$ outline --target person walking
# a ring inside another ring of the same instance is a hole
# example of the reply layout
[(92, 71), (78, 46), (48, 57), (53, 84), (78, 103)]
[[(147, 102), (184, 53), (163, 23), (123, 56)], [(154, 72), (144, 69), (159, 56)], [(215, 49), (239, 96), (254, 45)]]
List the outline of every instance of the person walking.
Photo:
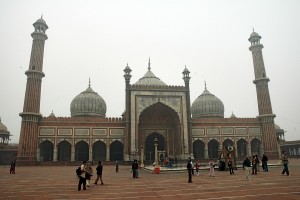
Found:
[(248, 157), (246, 157), (246, 158), (243, 162), (243, 168), (245, 171), (245, 177), (248, 182), (250, 179), (250, 171), (251, 163)]
[(233, 163), (231, 158), (229, 158), (228, 162), (228, 166), (230, 173), (230, 175), (233, 175), (234, 174), (233, 167)]
[(283, 151), (282, 156), (281, 160), (282, 158), (283, 168), (282, 174), (284, 175), (286, 173), (287, 176), (289, 176), (289, 172), (288, 165), (289, 161), (288, 160), (288, 156), (286, 155), (286, 151)]
[(79, 175), (78, 176), (79, 180), (78, 187), (78, 191), (82, 190), (81, 189), (81, 185), (83, 185), (83, 190), (86, 190), (86, 177), (85, 179), (86, 171), (86, 161), (83, 161), (82, 165), (80, 167), (81, 174)]
[(100, 178), (101, 185), (103, 185), (104, 184), (102, 178), (103, 166), (101, 162), (102, 161), (98, 161), (98, 164), (96, 168), (97, 177), (94, 183), (96, 186)]
[(213, 159), (211, 159), (209, 163), (210, 170), (209, 175), (209, 176), (214, 177), (215, 176), (214, 171), (215, 164), (214, 163)]
[(194, 175), (194, 165), (192, 160), (190, 160), (192, 169), (192, 175)]
[(197, 162), (195, 163), (196, 175), (199, 176), (199, 170), (200, 166), (199, 162)]
[(132, 165), (132, 168), (133, 178), (139, 178), (138, 169), (139, 168), (138, 161), (135, 159)]
[(89, 163), (87, 163), (86, 166), (86, 173), (85, 177), (86, 179), (86, 183), (87, 187), (90, 187), (90, 182), (91, 178), (93, 175), (93, 170)]
[(268, 166), (267, 161), (268, 163), (268, 157), (264, 154), (263, 154), (262, 158), (261, 162), (262, 160), (262, 168), (264, 172), (268, 172)]
[(119, 164), (117, 160), (115, 165), (116, 167), (116, 172), (119, 172)]
[(257, 160), (255, 155), (253, 155), (252, 158), (252, 175), (257, 175)]
[(10, 174), (15, 174), (16, 160), (13, 160), (10, 165)]
[(260, 163), (258, 155), (255, 155), (256, 162), (256, 166), (257, 172), (260, 172), (260, 166), (259, 168), (260, 164)]
[(188, 177), (188, 183), (192, 183), (192, 169), (191, 158), (189, 158), (187, 162)]

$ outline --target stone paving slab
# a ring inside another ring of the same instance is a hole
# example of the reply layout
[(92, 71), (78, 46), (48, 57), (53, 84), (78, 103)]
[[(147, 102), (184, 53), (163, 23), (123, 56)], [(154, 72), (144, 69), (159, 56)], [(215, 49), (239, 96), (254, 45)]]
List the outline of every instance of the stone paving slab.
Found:
[[(129, 166), (120, 166), (119, 173), (116, 173), (114, 166), (104, 166), (103, 177), (104, 185), (93, 185), (85, 191), (77, 191), (77, 179), (75, 174), (76, 166), (43, 166), (21, 167), (16, 167), (16, 174), (9, 174), (9, 167), (0, 166), (0, 199), (28, 200), (43, 199), (41, 200), (56, 199), (125, 199), (141, 199), (145, 200), (152, 199), (166, 200), (170, 199), (174, 200), (193, 199), (248, 199), (270, 199), (274, 200), (281, 199), (287, 200), (300, 199), (300, 160), (293, 159), (290, 163), (290, 176), (281, 175), (282, 166), (272, 167), (269, 172), (259, 172), (258, 175), (252, 175), (250, 181), (246, 181), (244, 175), (244, 171), (240, 169), (235, 171), (235, 175), (230, 175), (228, 171), (215, 171), (215, 177), (208, 177), (208, 170), (201, 170), (200, 176), (193, 176), (193, 183), (187, 183), (187, 173), (178, 173), (174, 172), (170, 173), (156, 174), (140, 170), (140, 177), (137, 179), (133, 179)], [(93, 184), (94, 178), (91, 181)]]

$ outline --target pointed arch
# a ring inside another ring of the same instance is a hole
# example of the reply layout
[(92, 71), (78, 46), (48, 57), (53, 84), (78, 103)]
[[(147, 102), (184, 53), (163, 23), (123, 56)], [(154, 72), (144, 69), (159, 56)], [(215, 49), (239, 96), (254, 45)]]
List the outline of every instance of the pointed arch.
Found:
[(237, 142), (237, 151), (238, 157), (244, 159), (247, 155), (248, 142), (244, 139), (242, 138), (241, 140), (240, 138)]
[(233, 147), (234, 146), (234, 142), (230, 139), (225, 139), (222, 144), (223, 148), (229, 148), (227, 147), (232, 146)]
[(219, 149), (219, 142), (215, 139), (213, 139), (209, 141), (208, 144), (208, 152), (209, 158), (211, 158), (215, 159), (219, 157), (218, 153)]
[(76, 143), (75, 148), (75, 161), (88, 161), (89, 159), (89, 145), (84, 141), (80, 141)]
[(250, 143), (251, 145), (251, 154), (254, 155), (261, 155), (260, 149), (261, 145), (261, 141), (259, 139), (255, 138), (253, 139), (252, 139)]
[(124, 157), (123, 154), (124, 156), (124, 147), (122, 143), (120, 141), (116, 140), (117, 141), (112, 142), (110, 146), (110, 161), (123, 161)]
[(95, 161), (105, 161), (106, 159), (106, 144), (102, 141), (98, 140), (100, 141), (96, 141), (93, 145), (92, 150), (92, 159)]
[(199, 140), (194, 141), (193, 144), (193, 149), (194, 159), (197, 160), (203, 160), (205, 157), (205, 153), (204, 155), (205, 149), (205, 143), (202, 141), (198, 139)]
[(152, 161), (150, 162), (154, 161), (155, 156), (155, 152), (154, 139), (157, 138), (158, 142), (157, 150), (160, 151), (161, 151), (165, 150), (165, 140), (164, 136), (159, 133), (155, 132), (152, 132), (146, 139), (146, 146), (145, 150), (146, 160)]
[(54, 146), (53, 143), (47, 140), (43, 141), (40, 145), (40, 160), (43, 161), (53, 161), (53, 150)]
[(71, 161), (71, 145), (68, 141), (64, 140), (60, 142), (59, 142), (57, 146), (58, 146), (58, 161)]
[(177, 113), (174, 109), (165, 104), (160, 102), (156, 102), (143, 110), (139, 116), (138, 131), (138, 143), (137, 147), (144, 146), (145, 148), (145, 159), (150, 162), (150, 151), (152, 155), (152, 162), (154, 157), (154, 142), (155, 134), (158, 138), (159, 142), (158, 151), (164, 151), (163, 156), (175, 157), (181, 153), (181, 148), (183, 144), (181, 137), (181, 128), (180, 121), (179, 117)]

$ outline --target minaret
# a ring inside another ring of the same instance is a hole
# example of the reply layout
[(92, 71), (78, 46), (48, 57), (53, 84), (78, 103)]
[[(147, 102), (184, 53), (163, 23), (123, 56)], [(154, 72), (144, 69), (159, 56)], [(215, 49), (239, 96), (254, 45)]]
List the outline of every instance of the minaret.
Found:
[(252, 45), (248, 48), (252, 53), (254, 69), (255, 76), (255, 80), (253, 82), (256, 86), (258, 106), (259, 115), (258, 117), (262, 125), (262, 136), (265, 154), (270, 157), (278, 158), (278, 154), (277, 141), (274, 123), (275, 114), (273, 114), (268, 86), (269, 79), (266, 75), (266, 73), (262, 54), (262, 50), (263, 46), (260, 42), (261, 36), (254, 31), (250, 36), (249, 41)]
[(40, 17), (33, 25), (35, 29), (31, 35), (33, 39), (31, 54), (29, 65), (29, 69), (25, 73), (27, 76), (27, 82), (24, 101), (23, 112), (19, 114), (22, 118), (19, 143), (17, 162), (22, 165), (30, 165), (35, 164), (37, 159), (38, 137), (38, 124), (39, 120), (42, 116), (40, 113), (40, 109), (41, 87), (42, 79), (45, 75), (43, 72), (43, 60), (45, 40), (48, 38), (45, 32), (48, 28), (47, 23)]
[(127, 65), (123, 71), (124, 71), (125, 87), (126, 87), (125, 92), (126, 92), (125, 96), (125, 124), (126, 122), (125, 129), (125, 161), (129, 161), (130, 147), (132, 145), (130, 141), (131, 141), (130, 132), (131, 134), (130, 121), (131, 116), (130, 113), (131, 108), (130, 93), (130, 80), (132, 76), (131, 75), (131, 71), (132, 71), (128, 65), (128, 62)]
[[(190, 102), (190, 90), (189, 85), (190, 79), (191, 77), (189, 76), (190, 72), (186, 67), (182, 73), (183, 75), (183, 79), (185, 83), (186, 95), (186, 108), (187, 112), (188, 128), (188, 150), (190, 154), (190, 156), (193, 160), (193, 153), (192, 136), (191, 134), (192, 130), (192, 126)], [(184, 150), (185, 151), (185, 147)], [(185, 153), (187, 152), (183, 152)]]

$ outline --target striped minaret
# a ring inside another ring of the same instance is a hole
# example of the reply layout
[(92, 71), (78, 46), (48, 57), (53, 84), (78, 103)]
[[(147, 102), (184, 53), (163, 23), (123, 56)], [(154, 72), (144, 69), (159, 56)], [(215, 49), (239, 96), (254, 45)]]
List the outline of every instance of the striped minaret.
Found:
[(31, 35), (33, 39), (31, 54), (29, 65), (29, 69), (25, 73), (27, 76), (27, 82), (24, 101), (23, 111), (20, 115), (22, 119), (20, 134), (19, 144), (17, 160), (18, 164), (23, 165), (30, 164), (35, 164), (37, 157), (36, 159), (38, 144), (38, 124), (39, 120), (42, 116), (40, 112), (41, 87), (42, 79), (45, 75), (43, 72), (43, 60), (45, 40), (48, 38), (45, 32), (48, 28), (47, 23), (40, 17), (33, 25), (35, 29)]
[(252, 53), (254, 69), (255, 76), (255, 80), (253, 82), (256, 86), (258, 106), (259, 115), (258, 117), (262, 125), (262, 136), (265, 154), (273, 158), (278, 158), (278, 150), (277, 141), (274, 123), (275, 114), (273, 114), (268, 86), (269, 79), (266, 75), (266, 73), (262, 54), (262, 50), (263, 46), (260, 42), (261, 36), (253, 31), (248, 40), (250, 41), (251, 45), (249, 49)]

